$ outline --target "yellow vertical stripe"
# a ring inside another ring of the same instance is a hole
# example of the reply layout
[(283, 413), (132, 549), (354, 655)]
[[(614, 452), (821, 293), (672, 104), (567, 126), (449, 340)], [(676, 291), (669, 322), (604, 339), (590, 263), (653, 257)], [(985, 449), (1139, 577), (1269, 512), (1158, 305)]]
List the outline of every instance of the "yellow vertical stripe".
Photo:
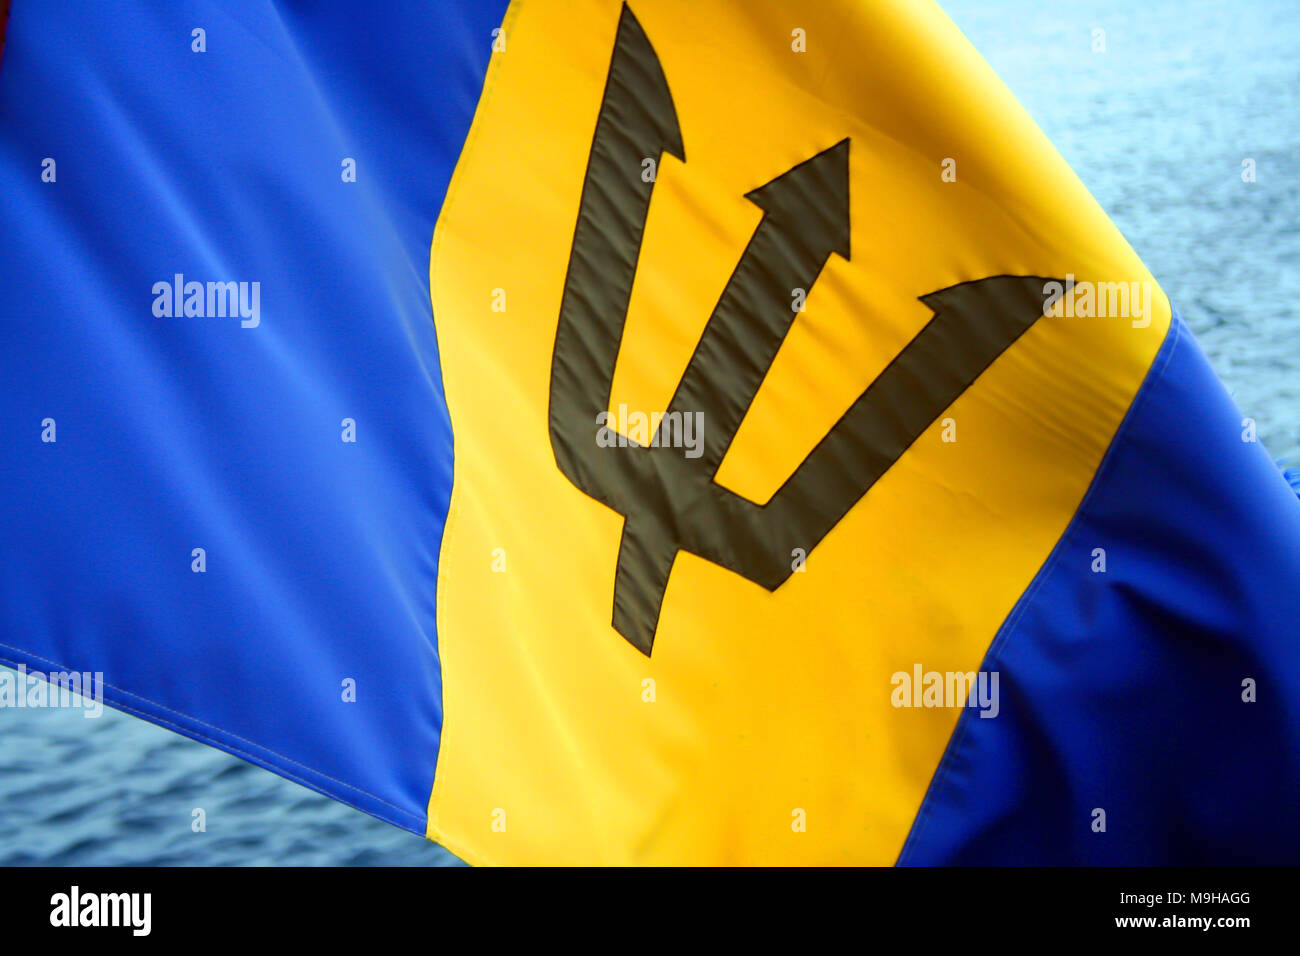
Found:
[[(431, 265), (433, 307), (455, 440), (455, 478), (440, 564), (438, 607), (446, 721), (429, 810), (429, 835), (473, 863), (893, 862), (960, 712), (891, 705), (895, 671), (975, 671), (992, 637), (1067, 525), (1168, 326), (1168, 304), (1156, 291), (1154, 318), (1042, 318), (947, 410), (958, 440), (944, 441), (937, 421), (809, 555), (806, 567), (773, 592), (691, 554), (677, 555), (650, 659), (611, 628), (611, 599), (623, 517), (575, 488), (557, 468), (546, 424), (551, 357), (582, 184), (621, 8), (617, 0), (515, 1), (435, 234)], [(1151, 283), (1151, 276), (1053, 148), (949, 20), (931, 2), (816, 3), (649, 0), (630, 4), (664, 67), (688, 156), (660, 163), (610, 404), (663, 411), (761, 212), (743, 195), (836, 141), (849, 136), (852, 261), (832, 257), (807, 299), (716, 477), (720, 484), (762, 503), (931, 316), (917, 297), (971, 279), (1003, 274)], [(955, 160), (956, 182), (943, 180), (944, 160)]]

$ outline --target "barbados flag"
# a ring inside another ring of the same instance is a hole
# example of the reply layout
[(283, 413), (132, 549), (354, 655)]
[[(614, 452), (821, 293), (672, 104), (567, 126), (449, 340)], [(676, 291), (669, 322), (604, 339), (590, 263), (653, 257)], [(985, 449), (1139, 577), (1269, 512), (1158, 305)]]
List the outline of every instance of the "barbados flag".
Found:
[(376, 0), (368, 4), (204, 0), (131, 6), (13, 0), (0, 68), (0, 310), (0, 661), (35, 673), (100, 673), (106, 703), (251, 761), (482, 863), (1216, 863), (1300, 862), (1300, 503), (1227, 395), (1155, 279), (1004, 86), (931, 0), (513, 0)]

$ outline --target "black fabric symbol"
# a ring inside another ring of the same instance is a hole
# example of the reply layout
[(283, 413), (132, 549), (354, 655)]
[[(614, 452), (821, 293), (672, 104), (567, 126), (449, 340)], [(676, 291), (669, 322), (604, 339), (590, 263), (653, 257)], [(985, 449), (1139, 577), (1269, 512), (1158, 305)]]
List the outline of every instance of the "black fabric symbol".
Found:
[(678, 551), (689, 551), (774, 591), (792, 574), (792, 550), (810, 552), (902, 454), (981, 373), (1044, 313), (1044, 277), (992, 275), (920, 296), (935, 315), (855, 402), (766, 504), (758, 505), (717, 484), (713, 478), (797, 314), (792, 308), (792, 289), (812, 289), (831, 254), (850, 259), (849, 139), (842, 140), (746, 194), (764, 213), (711, 315), (667, 412), (704, 413), (703, 454), (691, 459), (675, 447), (599, 447), (594, 440), (596, 415), (607, 408), (654, 182), (641, 178), (643, 159), (660, 160), (665, 152), (687, 161), (675, 109), (659, 60), (637, 20), (624, 5), (584, 182), (552, 360), (548, 427), (558, 467), (578, 489), (625, 516), (614, 586), (612, 622), (615, 629), (644, 654), (651, 654), (667, 582)]

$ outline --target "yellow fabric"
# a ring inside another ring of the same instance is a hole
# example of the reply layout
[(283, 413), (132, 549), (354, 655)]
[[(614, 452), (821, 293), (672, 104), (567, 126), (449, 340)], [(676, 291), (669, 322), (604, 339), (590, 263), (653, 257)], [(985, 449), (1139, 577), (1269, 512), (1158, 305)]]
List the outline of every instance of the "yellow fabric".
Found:
[[(473, 863), (893, 863), (961, 710), (892, 707), (895, 671), (977, 671), (989, 643), (1071, 519), (1168, 326), (1169, 304), (1157, 290), (1154, 321), (1138, 329), (1129, 318), (1042, 318), (941, 416), (956, 421), (956, 442), (943, 442), (937, 421), (809, 555), (806, 568), (773, 592), (688, 553), (677, 555), (650, 659), (611, 628), (611, 598), (623, 517), (578, 490), (557, 469), (546, 424), (551, 357), (577, 209), (621, 8), (617, 0), (515, 0), (435, 233), (431, 263), (433, 309), (455, 442), (455, 478), (440, 562), (437, 617), (446, 715), (427, 835)], [(637, 0), (630, 5), (659, 57), (677, 110), (688, 161), (665, 156), (659, 169), (610, 406), (664, 410), (721, 291), (762, 214), (743, 194), (849, 136), (852, 261), (832, 256), (766, 378), (716, 480), (763, 503), (931, 315), (918, 296), (970, 279), (1002, 274), (1152, 282), (1149, 272), (1013, 97), (934, 3), (897, 0), (794, 2), (771, 0)], [(943, 181), (944, 159), (955, 160), (956, 182)]]

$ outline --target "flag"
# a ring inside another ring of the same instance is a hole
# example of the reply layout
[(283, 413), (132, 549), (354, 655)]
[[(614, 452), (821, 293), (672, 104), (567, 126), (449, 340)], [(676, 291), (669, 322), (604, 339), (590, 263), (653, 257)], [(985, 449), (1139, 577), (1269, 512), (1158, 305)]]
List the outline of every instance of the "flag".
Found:
[(1227, 395), (1155, 279), (1022, 108), (938, 7), (928, 0), (822, 3), (645, 1), (384, 3), (366, 6), (205, 3), (129, 13), (17, 3), (0, 72), (5, 308), (0, 661), (34, 672), (101, 672), (107, 703), (223, 749), (444, 845), (471, 863), (1274, 863), (1300, 860), (1300, 825), (1284, 811), (1299, 799), (1300, 503)]

